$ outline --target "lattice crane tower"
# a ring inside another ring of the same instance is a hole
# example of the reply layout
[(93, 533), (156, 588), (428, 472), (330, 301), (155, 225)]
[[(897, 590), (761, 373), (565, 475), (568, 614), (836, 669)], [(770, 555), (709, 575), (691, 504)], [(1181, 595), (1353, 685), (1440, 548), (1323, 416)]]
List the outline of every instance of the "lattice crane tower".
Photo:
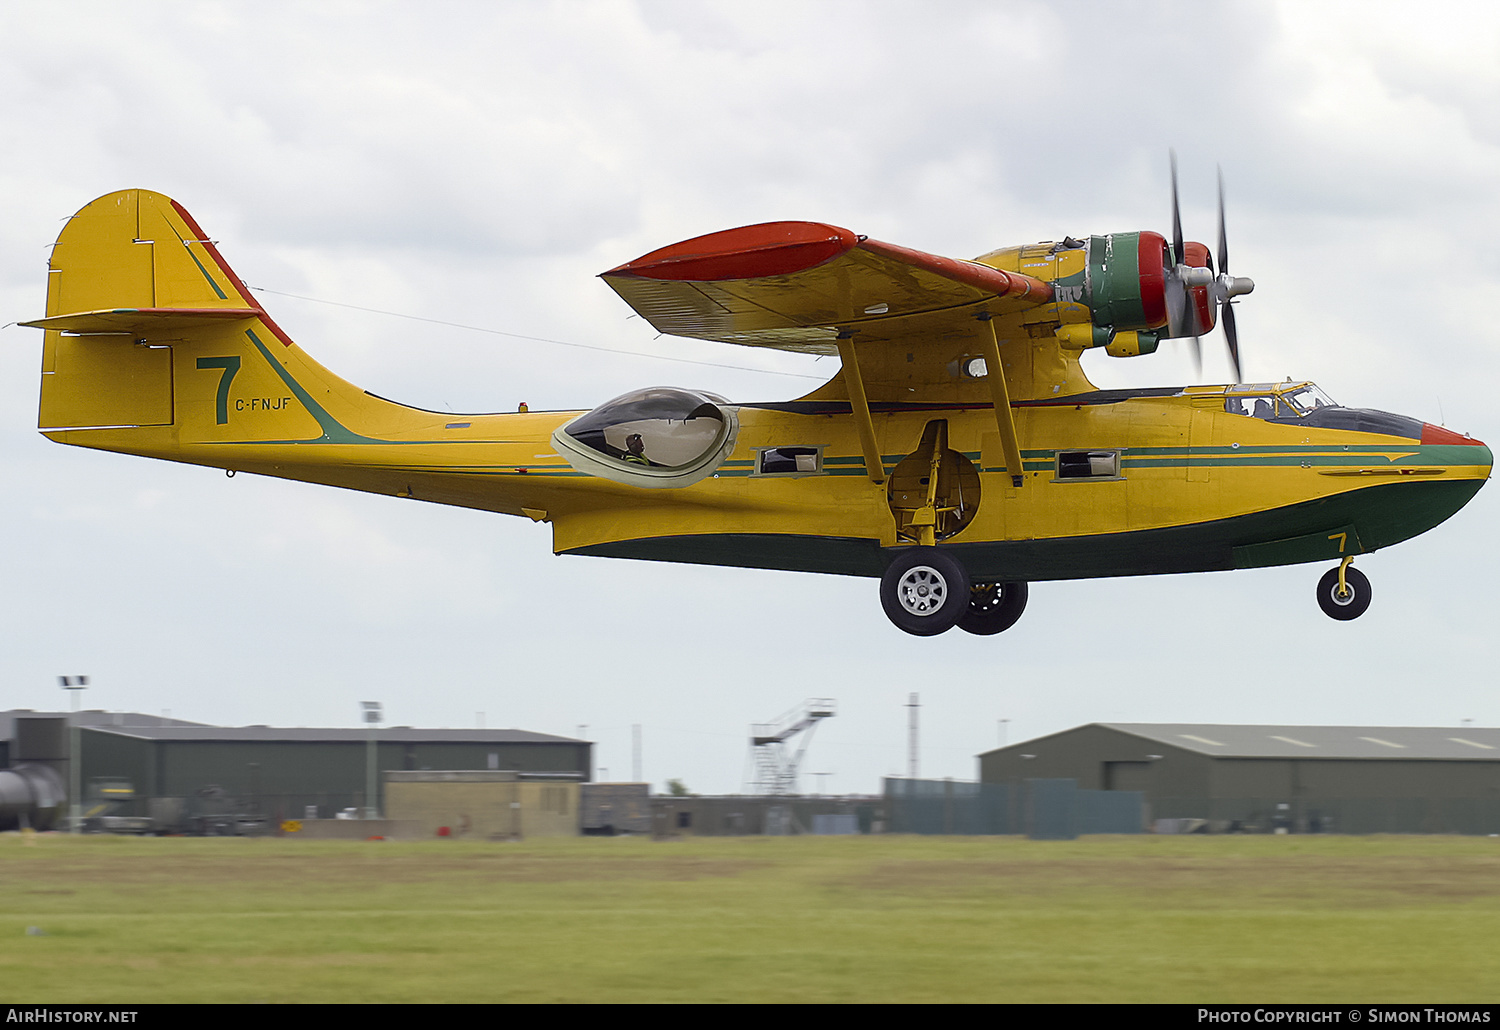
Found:
[(753, 792), (760, 795), (785, 796), (798, 794), (797, 775), (803, 758), (818, 723), (836, 714), (835, 699), (817, 698), (809, 699), (772, 722), (752, 725), (751, 750), (755, 773)]

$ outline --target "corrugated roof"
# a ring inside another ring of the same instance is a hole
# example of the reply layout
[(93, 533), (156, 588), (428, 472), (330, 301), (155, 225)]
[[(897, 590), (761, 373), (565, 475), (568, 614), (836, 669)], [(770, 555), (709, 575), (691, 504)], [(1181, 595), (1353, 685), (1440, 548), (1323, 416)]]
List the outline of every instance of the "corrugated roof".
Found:
[(17, 718), (76, 718), (76, 725), (87, 727), (123, 726), (130, 727), (163, 726), (177, 726), (190, 727), (207, 725), (186, 720), (174, 719), (169, 717), (130, 712), (111, 712), (97, 709), (81, 710), (75, 714), (65, 711), (39, 711), (28, 709), (14, 709), (0, 712), (0, 738), (13, 739), (15, 735), (14, 723)]
[[(360, 728), (285, 728), (261, 726), (235, 727), (168, 727), (94, 726), (88, 728), (117, 735), (160, 741), (222, 741), (285, 742), (365, 742), (368, 738), (367, 730)], [(377, 730), (377, 739), (382, 742), (507, 744), (514, 743), (588, 743), (577, 739), (514, 729), (426, 729), (403, 727), (387, 727)]]
[(1500, 729), (1468, 727), (1389, 727), (1181, 724), (1099, 723), (1102, 727), (1206, 755), (1245, 758), (1476, 760), (1500, 760)]
[[(140, 739), (167, 741), (343, 742), (367, 741), (367, 731), (363, 728), (291, 728), (262, 726), (220, 727), (140, 713), (110, 712), (88, 710), (77, 712), (77, 724), (87, 729)], [(506, 744), (511, 743), (589, 743), (582, 740), (516, 729), (424, 729), (408, 727), (383, 727), (378, 730), (378, 739), (385, 742)], [(0, 738), (13, 738), (15, 717), (70, 717), (69, 712), (46, 712), (19, 709), (0, 712)]]

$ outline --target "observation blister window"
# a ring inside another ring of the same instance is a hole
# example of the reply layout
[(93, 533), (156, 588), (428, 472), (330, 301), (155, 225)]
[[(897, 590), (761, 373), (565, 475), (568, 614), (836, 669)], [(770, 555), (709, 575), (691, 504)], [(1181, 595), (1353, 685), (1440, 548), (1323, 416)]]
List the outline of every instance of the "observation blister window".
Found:
[(679, 487), (698, 481), (717, 467), (732, 447), (738, 423), (724, 398), (717, 395), (674, 388), (657, 387), (639, 390), (611, 400), (558, 429), (552, 437), (561, 454), (578, 469), (636, 485)]

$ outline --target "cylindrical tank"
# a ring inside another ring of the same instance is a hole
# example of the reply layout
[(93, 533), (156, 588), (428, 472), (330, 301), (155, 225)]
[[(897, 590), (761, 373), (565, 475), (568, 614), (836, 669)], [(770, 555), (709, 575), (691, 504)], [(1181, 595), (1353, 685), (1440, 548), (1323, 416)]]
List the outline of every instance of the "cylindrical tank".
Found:
[(38, 830), (49, 830), (64, 813), (66, 794), (61, 778), (51, 767), (35, 764), (22, 764), (0, 771), (0, 829), (16, 829), (26, 825)]

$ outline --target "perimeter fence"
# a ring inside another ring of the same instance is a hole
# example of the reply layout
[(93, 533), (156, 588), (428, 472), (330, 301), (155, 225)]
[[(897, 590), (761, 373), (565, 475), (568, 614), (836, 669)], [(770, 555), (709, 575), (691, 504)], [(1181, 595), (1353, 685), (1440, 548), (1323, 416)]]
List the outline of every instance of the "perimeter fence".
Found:
[(1384, 833), (1419, 834), (1500, 835), (1500, 797), (1476, 798), (1454, 797), (1411, 798), (1235, 798), (1167, 797), (1153, 799), (1150, 805), (1152, 825), (1159, 832), (1334, 833), (1356, 835)]
[(927, 834), (982, 835), (1022, 834), (1037, 839), (1071, 839), (1083, 834), (1141, 833), (1147, 828), (1144, 796), (1141, 792), (1079, 789), (1075, 779), (1029, 779), (1014, 783), (983, 783), (968, 781), (885, 778), (883, 787), (888, 832)]

